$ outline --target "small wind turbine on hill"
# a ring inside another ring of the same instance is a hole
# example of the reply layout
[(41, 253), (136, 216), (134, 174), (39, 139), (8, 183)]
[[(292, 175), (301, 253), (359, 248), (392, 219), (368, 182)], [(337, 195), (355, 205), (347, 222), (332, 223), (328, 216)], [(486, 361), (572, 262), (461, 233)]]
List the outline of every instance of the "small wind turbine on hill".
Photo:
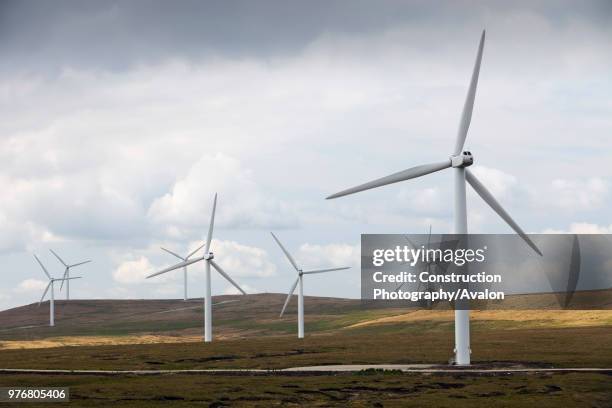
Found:
[[(460, 122), (455, 146), (452, 155), (444, 161), (417, 166), (390, 175), (331, 195), (326, 199), (331, 199), (419, 177), (452, 167), (454, 171), (455, 196), (454, 201), (455, 234), (467, 234), (466, 189), (466, 180), (475, 191), (537, 254), (542, 255), (539, 249), (485, 187), (467, 167), (473, 164), (473, 157), (470, 151), (463, 150), (472, 115), (485, 38), (485, 31), (483, 30), (480, 40), (476, 60), (471, 79)], [(455, 362), (459, 365), (470, 365), (470, 342), (469, 309), (463, 310), (456, 309), (455, 314)]]
[(303, 283), (303, 275), (321, 273), (350, 269), (350, 267), (329, 268), (327, 269), (309, 270), (305, 271), (299, 268), (297, 264), (291, 255), (281, 243), (275, 235), (271, 232), (272, 236), (286, 256), (289, 261), (296, 271), (298, 275), (295, 281), (291, 287), (279, 317), (282, 317), (289, 302), (296, 288), (299, 283), (298, 298), (298, 338), (304, 338), (304, 306)]
[[(431, 249), (431, 243), (432, 227), (430, 224), (427, 240), (426, 246), (423, 246), (427, 252)], [(430, 275), (432, 268), (432, 263), (435, 268), (436, 264), (428, 258), (425, 263), (426, 267), (426, 272)], [(414, 243), (407, 235), (405, 238), (413, 249), (417, 250), (420, 247)], [(426, 287), (426, 291), (431, 292), (433, 284), (427, 282)], [(406, 283), (404, 280), (394, 291), (399, 291)], [(431, 301), (429, 298), (426, 302), (426, 307), (431, 309)], [(421, 291), (422, 283), (423, 282), (419, 282), (417, 287), (417, 291)]]
[(65, 280), (66, 284), (66, 300), (70, 300), (69, 277), (70, 269), (74, 267), (79, 266), (91, 262), (91, 260), (89, 260), (70, 265), (65, 262), (56, 252), (51, 249), (50, 248), (50, 252), (64, 265), (65, 269), (63, 276), (62, 284), (60, 286), (60, 290), (61, 292)]
[(212, 342), (212, 306), (211, 283), (211, 266), (243, 294), (246, 295), (246, 292), (234, 281), (230, 277), (214, 260), (214, 256), (212, 251), (210, 251), (213, 230), (217, 199), (217, 193), (214, 198), (210, 223), (207, 238), (205, 245), (204, 256), (199, 257), (184, 261), (163, 270), (147, 276), (147, 279), (156, 276), (187, 266), (200, 261), (204, 261), (206, 269), (204, 307), (204, 342)]
[[(184, 257), (181, 256), (172, 251), (167, 249), (163, 247), (161, 247), (162, 250), (182, 260), (183, 261), (187, 261), (196, 253), (202, 248), (203, 248), (205, 244), (202, 244), (197, 248)], [(187, 266), (185, 266), (184, 268), (183, 266), (184, 284), (184, 301), (188, 301), (188, 289)]]
[(49, 282), (45, 289), (41, 298), (39, 302), (38, 306), (40, 306), (46, 295), (50, 288), (51, 289), (50, 296), (50, 315), (49, 326), (53, 327), (55, 325), (54, 312), (54, 283), (57, 281), (66, 281), (80, 278), (82, 277), (73, 277), (65, 278), (67, 277), (59, 278), (52, 278), (46, 268), (42, 263), (38, 257), (35, 254), (34, 256), (36, 260), (49, 280)]

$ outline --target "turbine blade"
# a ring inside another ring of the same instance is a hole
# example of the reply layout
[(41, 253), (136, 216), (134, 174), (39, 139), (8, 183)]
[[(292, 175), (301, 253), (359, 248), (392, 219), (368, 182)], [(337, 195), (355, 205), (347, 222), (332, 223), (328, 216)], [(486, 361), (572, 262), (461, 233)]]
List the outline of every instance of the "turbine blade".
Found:
[(535, 244), (521, 228), (511, 217), (481, 182), (477, 179), (469, 169), (466, 169), (466, 180), (479, 195), (515, 232), (537, 253), (542, 257), (542, 253)]
[(227, 280), (235, 287), (244, 295), (246, 295), (246, 292), (233, 280), (231, 278), (217, 263), (212, 260), (208, 260), (214, 268)]
[(34, 254), (34, 256), (36, 260), (41, 267), (46, 276), (50, 279), (52, 279), (50, 275), (47, 270), (38, 257)]
[(66, 267), (63, 275), (61, 281), (62, 279), (62, 282), (60, 286), (60, 293), (63, 287), (64, 282), (66, 279), (69, 271), (69, 267)]
[(325, 199), (333, 199), (358, 192), (391, 184), (419, 177), (451, 167), (451, 162), (448, 160), (443, 162), (433, 163), (418, 166), (383, 177), (339, 192), (329, 196)]
[(83, 278), (80, 276), (76, 277), (71, 277), (67, 278), (53, 279), (56, 281), (61, 281), (77, 279)]
[(206, 243), (205, 249), (205, 253), (208, 254), (210, 250), (210, 247), (212, 238), (214, 223), (215, 214), (217, 201), (217, 193), (215, 193), (213, 204), (211, 217)]
[(70, 265), (69, 266), (70, 268), (78, 266), (92, 262), (91, 260), (86, 260), (88, 261), (84, 261), (76, 264)]
[(417, 249), (417, 245), (407, 236), (403, 236), (413, 249)]
[(172, 251), (169, 250), (163, 247), (160, 247), (162, 250), (184, 261), (186, 260), (186, 259)]
[(184, 261), (162, 270), (158, 272), (152, 274), (146, 277), (148, 279), (168, 272), (187, 266), (202, 260), (205, 259), (203, 255), (202, 257), (195, 258), (190, 260)]
[(270, 232), (272, 236), (286, 256), (294, 268), (299, 272), (299, 269), (295, 261), (291, 255), (288, 251), (282, 244), (278, 238), (276, 237), (274, 233)]
[(288, 295), (286, 299), (280, 314), (279, 318), (281, 318), (282, 317), (291, 298), (296, 288), (299, 281), (299, 277), (298, 277), (293, 284), (288, 293)]
[(334, 271), (338, 271), (343, 270), (350, 269), (350, 267), (341, 267), (337, 268), (332, 268), (315, 270), (303, 271), (303, 274), (312, 274), (328, 272)]
[(581, 267), (581, 253), (578, 235), (574, 235), (573, 240), (572, 249), (569, 268), (568, 273), (568, 280), (566, 289), (565, 294), (564, 304), (564, 308), (568, 308), (571, 302), (573, 296), (575, 292), (580, 275)]
[(479, 74), (482, 57), (485, 38), (485, 30), (483, 30), (480, 40), (476, 59), (469, 87), (462, 113), (458, 131), (454, 153), (456, 155), (460, 153), (463, 148), (467, 135), (471, 120)]
[(50, 250), (50, 251), (63, 265), (67, 267), (68, 266), (59, 256), (56, 252), (51, 249)]
[(39, 302), (38, 306), (40, 306), (40, 305), (44, 299), (53, 281), (51, 280), (50, 280)]
[(206, 243), (203, 243), (198, 247), (187, 255), (185, 259), (187, 259), (194, 255), (196, 253), (206, 245)]

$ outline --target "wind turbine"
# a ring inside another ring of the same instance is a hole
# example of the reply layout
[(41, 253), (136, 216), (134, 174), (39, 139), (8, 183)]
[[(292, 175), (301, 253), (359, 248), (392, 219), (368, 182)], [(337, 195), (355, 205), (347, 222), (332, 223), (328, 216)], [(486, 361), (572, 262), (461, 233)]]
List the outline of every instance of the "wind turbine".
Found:
[(212, 342), (212, 307), (211, 284), (211, 266), (243, 294), (246, 295), (246, 293), (237, 283), (233, 281), (227, 273), (215, 262), (213, 253), (210, 249), (214, 224), (214, 220), (217, 200), (217, 193), (214, 198), (210, 223), (207, 238), (205, 245), (204, 256), (199, 257), (184, 261), (163, 270), (147, 276), (147, 279), (156, 276), (169, 272), (176, 269), (182, 268), (200, 261), (205, 261), (206, 274), (205, 283), (204, 312), (204, 342)]
[(49, 326), (55, 326), (54, 315), (54, 283), (57, 281), (64, 281), (81, 278), (82, 277), (73, 277), (67, 278), (65, 277), (57, 279), (58, 278), (52, 278), (46, 268), (42, 263), (38, 257), (34, 255), (35, 259), (41, 267), (46, 276), (48, 277), (49, 281), (48, 285), (46, 287), (40, 300), (38, 306), (40, 306), (50, 288), (51, 288), (50, 299), (50, 315)]
[(62, 282), (60, 286), (60, 291), (61, 291), (63, 287), (64, 281), (66, 281), (67, 290), (66, 291), (66, 300), (70, 300), (69, 281), (68, 277), (69, 279), (70, 268), (71, 268), (91, 262), (91, 260), (84, 261), (79, 263), (69, 265), (54, 251), (50, 248), (50, 252), (64, 265), (65, 269), (63, 276), (63, 278), (67, 278), (62, 280)]
[(290, 289), (287, 297), (282, 309), (279, 317), (282, 317), (289, 302), (296, 288), (299, 283), (298, 298), (298, 338), (304, 338), (304, 306), (303, 283), (303, 275), (320, 273), (343, 270), (350, 269), (350, 267), (330, 268), (326, 269), (310, 270), (305, 271), (299, 268), (297, 264), (291, 255), (275, 235), (271, 232), (272, 236), (286, 256), (289, 261), (298, 273), (298, 276)]
[[(184, 257), (181, 256), (172, 251), (169, 250), (163, 247), (161, 247), (162, 250), (182, 260), (183, 261), (188, 261), (191, 256), (192, 256), (202, 248), (203, 248), (205, 244), (202, 244), (196, 249)], [(188, 294), (187, 271), (187, 266), (185, 266), (184, 268), (183, 266), (184, 282), (184, 301), (188, 301)]]
[[(454, 149), (450, 158), (443, 161), (413, 167), (367, 183), (342, 191), (326, 198), (331, 199), (419, 177), (452, 167), (454, 171), (455, 196), (454, 201), (454, 234), (467, 234), (466, 191), (466, 181), (495, 212), (536, 252), (541, 256), (541, 252), (538, 248), (519, 226), (503, 208), (494, 197), (467, 167), (473, 164), (473, 157), (470, 151), (463, 150), (471, 119), (482, 56), (485, 38), (485, 31), (483, 30), (478, 48), (476, 60), (462, 113)], [(465, 310), (455, 310), (455, 363), (459, 365), (470, 365), (470, 342), (469, 309)]]

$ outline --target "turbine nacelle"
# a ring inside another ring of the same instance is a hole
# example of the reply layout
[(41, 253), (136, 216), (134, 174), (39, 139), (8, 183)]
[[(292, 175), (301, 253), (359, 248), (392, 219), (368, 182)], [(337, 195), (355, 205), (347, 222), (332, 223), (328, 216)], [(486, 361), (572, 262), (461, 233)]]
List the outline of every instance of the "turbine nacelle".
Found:
[(473, 164), (474, 160), (472, 154), (468, 151), (464, 151), (459, 154), (454, 156), (450, 156), (451, 163), (451, 167), (456, 168), (464, 168), (469, 166)]
[(213, 252), (209, 252), (208, 254), (204, 255), (203, 259), (206, 260), (212, 260), (214, 259), (214, 255)]

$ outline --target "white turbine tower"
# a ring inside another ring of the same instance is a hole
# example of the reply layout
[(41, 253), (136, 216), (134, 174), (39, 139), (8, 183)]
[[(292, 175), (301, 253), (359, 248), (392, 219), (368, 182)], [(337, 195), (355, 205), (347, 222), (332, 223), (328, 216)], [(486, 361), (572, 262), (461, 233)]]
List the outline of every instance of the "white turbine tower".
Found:
[[(184, 257), (181, 256), (172, 251), (167, 249), (163, 247), (161, 247), (162, 250), (182, 260), (183, 261), (187, 261), (196, 253), (202, 248), (203, 248), (205, 244), (201, 244), (198, 248), (194, 250)], [(184, 284), (184, 301), (188, 301), (188, 283), (187, 270), (187, 266), (185, 266), (184, 268), (183, 266)]]
[(298, 338), (304, 338), (304, 305), (303, 282), (303, 275), (320, 273), (343, 270), (350, 269), (350, 267), (329, 268), (327, 269), (309, 270), (305, 271), (299, 268), (297, 264), (291, 255), (275, 235), (271, 232), (272, 236), (286, 256), (287, 258), (298, 274), (298, 276), (288, 292), (288, 295), (282, 309), (279, 317), (282, 317), (289, 302), (296, 288), (299, 283), (298, 298)]
[(235, 282), (229, 276), (214, 260), (214, 256), (210, 249), (214, 224), (214, 220), (217, 200), (217, 193), (214, 197), (211, 219), (205, 245), (204, 256), (191, 259), (180, 263), (148, 276), (147, 279), (156, 276), (169, 272), (176, 269), (182, 268), (200, 261), (204, 261), (206, 269), (204, 307), (204, 342), (212, 342), (212, 307), (211, 284), (211, 266), (243, 294), (246, 295), (246, 292)]
[(49, 282), (45, 289), (41, 298), (39, 302), (38, 306), (40, 306), (50, 288), (51, 288), (50, 299), (50, 315), (49, 326), (55, 326), (54, 311), (55, 310), (54, 303), (54, 283), (57, 281), (66, 281), (80, 278), (82, 277), (58, 278), (52, 278), (46, 268), (42, 263), (38, 257), (35, 254), (34, 256), (36, 260), (49, 280)]
[(70, 298), (69, 280), (70, 276), (69, 276), (71, 268), (85, 264), (91, 262), (91, 260), (84, 261), (79, 263), (69, 265), (55, 252), (51, 249), (50, 248), (50, 252), (64, 265), (65, 269), (63, 276), (62, 284), (60, 286), (60, 291), (62, 290), (64, 282), (65, 280), (67, 288), (66, 293), (66, 300), (69, 300)]
[[(486, 203), (538, 254), (542, 255), (539, 249), (485, 187), (467, 167), (473, 164), (473, 157), (471, 152), (463, 150), (471, 119), (485, 38), (485, 31), (483, 30), (471, 79), (459, 126), (455, 147), (450, 158), (440, 162), (417, 166), (340, 192), (326, 198), (331, 199), (419, 177), (452, 167), (454, 171), (455, 196), (454, 211), (454, 234), (467, 234), (466, 193), (466, 180)], [(455, 363), (459, 365), (470, 365), (470, 341), (469, 310), (455, 310)]]

